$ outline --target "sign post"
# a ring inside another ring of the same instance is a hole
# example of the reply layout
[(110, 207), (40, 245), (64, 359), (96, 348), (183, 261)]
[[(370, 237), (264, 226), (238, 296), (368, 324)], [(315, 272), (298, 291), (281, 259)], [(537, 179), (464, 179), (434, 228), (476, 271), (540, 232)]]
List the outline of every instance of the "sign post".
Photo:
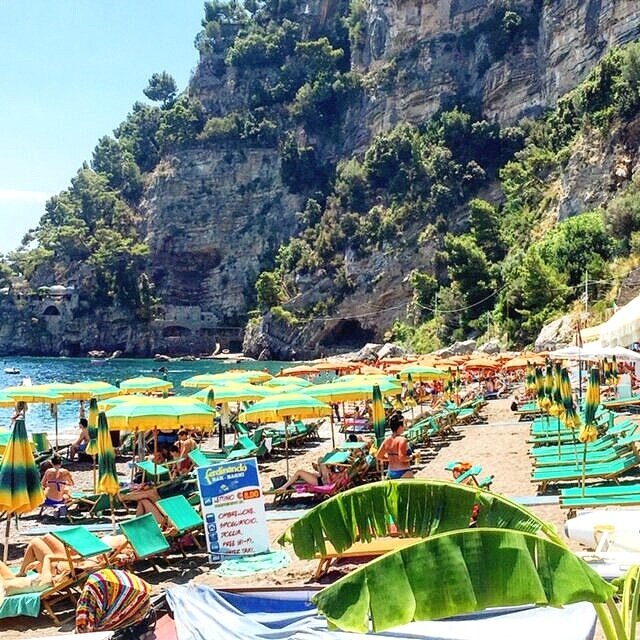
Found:
[(264, 504), (259, 477), (258, 467), (256, 458), (248, 458), (233, 461), (214, 463), (206, 467), (198, 467), (197, 473), (208, 551), (211, 562), (217, 562), (229, 556), (251, 555), (270, 551)]

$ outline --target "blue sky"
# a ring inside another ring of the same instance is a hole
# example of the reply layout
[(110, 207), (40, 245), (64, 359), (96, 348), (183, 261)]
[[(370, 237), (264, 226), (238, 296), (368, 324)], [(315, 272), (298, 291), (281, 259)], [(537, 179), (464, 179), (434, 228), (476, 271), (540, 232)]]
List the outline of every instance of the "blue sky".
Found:
[(110, 133), (124, 119), (136, 100), (146, 100), (142, 92), (152, 73), (165, 70), (174, 76), (180, 90), (184, 89), (199, 57), (193, 45), (203, 14), (204, 0), (0, 0), (0, 253), (16, 248), (27, 230), (36, 225), (44, 210), (44, 203), (49, 196), (66, 188), (83, 161), (90, 160), (92, 150), (100, 137)]

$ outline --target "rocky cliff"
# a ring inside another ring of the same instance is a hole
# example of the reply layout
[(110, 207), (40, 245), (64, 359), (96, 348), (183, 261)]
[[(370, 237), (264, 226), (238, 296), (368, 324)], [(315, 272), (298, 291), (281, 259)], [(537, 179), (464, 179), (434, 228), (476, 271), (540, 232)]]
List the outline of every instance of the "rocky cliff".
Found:
[[(304, 3), (274, 3), (273, 24), (297, 23), (305, 40), (331, 35), (347, 54), (341, 69), (358, 77), (357, 90), (351, 89), (340, 117), (330, 122), (291, 125), (291, 104), (279, 103), (274, 96), (287, 79), (281, 60), (242, 68), (228, 64), (228, 50), (242, 29), (232, 22), (223, 25), (201, 50), (201, 58), (185, 94), (201, 104), (205, 121), (217, 120), (218, 134), (169, 147), (144, 181), (144, 192), (136, 208), (150, 253), (148, 267), (160, 304), (151, 323), (118, 310), (60, 311), (62, 320), (45, 319), (39, 301), (2, 311), (6, 320), (0, 351), (24, 351), (31, 343), (39, 353), (81, 353), (92, 348), (119, 349), (138, 354), (168, 351), (175, 353), (211, 351), (226, 329), (243, 327), (255, 302), (254, 282), (261, 271), (272, 267), (279, 247), (304, 228), (299, 215), (309, 197), (327, 197), (282, 178), (286, 140), (293, 140), (299, 150), (313, 149), (313, 165), (303, 171), (317, 173), (320, 186), (340, 160), (361, 156), (374, 137), (402, 122), (424, 125), (436, 112), (460, 104), (492, 122), (510, 124), (554, 106), (560, 97), (578, 84), (609, 49), (640, 37), (640, 2), (605, 0), (367, 0), (309, 0)], [(406, 278), (414, 267), (433, 273), (436, 242), (415, 240), (423, 227), (415, 224), (396, 245), (364, 257), (347, 249), (341, 257), (350, 290), (328, 314), (292, 324), (271, 313), (251, 322), (244, 344), (249, 354), (275, 357), (309, 356), (381, 340), (395, 319), (404, 317), (412, 294)], [(635, 174), (639, 135), (633, 126), (610, 137), (595, 137), (576, 146), (558, 184), (554, 213), (558, 220), (603, 203)], [(285, 312), (311, 307), (334, 296), (335, 280), (322, 266), (297, 281), (299, 292), (283, 305)], [(465, 222), (453, 211), (448, 229), (454, 231)], [(233, 121), (234, 135), (221, 135), (218, 128)], [(497, 202), (501, 197), (494, 184), (484, 188)], [(302, 73), (291, 64), (288, 74)]]

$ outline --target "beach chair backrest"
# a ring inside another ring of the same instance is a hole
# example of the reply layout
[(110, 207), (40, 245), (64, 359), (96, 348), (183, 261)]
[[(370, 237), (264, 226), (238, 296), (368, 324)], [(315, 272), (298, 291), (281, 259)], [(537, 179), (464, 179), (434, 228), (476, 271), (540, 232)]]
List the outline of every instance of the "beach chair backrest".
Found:
[(188, 456), (195, 466), (198, 467), (209, 466), (211, 463), (210, 459), (199, 449), (194, 449), (188, 453)]
[(46, 452), (51, 451), (52, 447), (49, 440), (47, 432), (33, 432), (32, 435), (32, 441), (35, 447), (37, 453), (42, 453)]
[(171, 548), (167, 540), (154, 517), (150, 512), (141, 516), (120, 523), (121, 530), (127, 539), (138, 558), (143, 559), (151, 556), (163, 554)]
[(157, 506), (167, 517), (176, 528), (179, 533), (185, 532), (203, 525), (203, 519), (183, 495), (178, 495), (162, 499), (157, 502)]
[(152, 461), (146, 460), (145, 461), (137, 462), (136, 467), (141, 470), (144, 474), (154, 478), (159, 478), (169, 476), (170, 472), (168, 468), (160, 464), (156, 464)]
[(238, 439), (238, 444), (244, 449), (251, 451), (256, 450), (257, 446), (254, 441), (250, 437), (246, 436), (240, 436)]
[(52, 535), (59, 539), (62, 543), (70, 548), (83, 558), (86, 558), (101, 554), (110, 553), (113, 549), (85, 527), (83, 526), (76, 526), (60, 530), (52, 531)]

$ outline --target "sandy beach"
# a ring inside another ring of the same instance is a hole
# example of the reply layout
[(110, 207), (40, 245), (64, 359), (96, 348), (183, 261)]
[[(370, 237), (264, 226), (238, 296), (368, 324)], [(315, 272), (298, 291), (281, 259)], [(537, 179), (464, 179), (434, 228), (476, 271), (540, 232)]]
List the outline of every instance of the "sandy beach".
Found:
[[(536, 486), (529, 480), (532, 467), (528, 454), (529, 422), (518, 422), (510, 408), (511, 398), (490, 401), (481, 412), (489, 420), (485, 423), (458, 427), (459, 434), (422, 449), (422, 462), (415, 477), (452, 480), (451, 472), (443, 467), (452, 460), (462, 460), (481, 465), (483, 469), (481, 476), (494, 475), (492, 490), (510, 497), (536, 496)], [(186, 583), (190, 580), (218, 587), (268, 585), (312, 585), (316, 562), (297, 560), (291, 549), (287, 549), (291, 558), (290, 564), (285, 568), (241, 578), (219, 577), (203, 553), (189, 552), (185, 558), (177, 554), (170, 556), (168, 561), (161, 561), (159, 574), (147, 565), (136, 566), (136, 572), (149, 581), (157, 592), (174, 584)], [(290, 449), (290, 469), (302, 468), (309, 469), (318, 456), (332, 448), (330, 427), (328, 419), (321, 426), (318, 440), (310, 440)], [(10, 640), (45, 635), (57, 630), (43, 613), (39, 618), (16, 618), (0, 620), (0, 631), (3, 639)], [(21, 519), (20, 533), (13, 531), (11, 536), (10, 559), (13, 564), (22, 557), (24, 546), (29, 538), (25, 533), (32, 527), (43, 528), (33, 515)], [(539, 517), (554, 525), (562, 536), (566, 515), (556, 503), (530, 506)], [(262, 485), (265, 490), (271, 487), (271, 477), (285, 473), (286, 461), (281, 453), (260, 464)], [(78, 487), (90, 489), (92, 485), (91, 464), (76, 464), (70, 466)], [(268, 521), (269, 537), (273, 541), (272, 549), (278, 549), (275, 539), (291, 524), (291, 520)], [(331, 570), (322, 580), (323, 584), (333, 581), (354, 566), (346, 563)], [(118, 460), (118, 470), (124, 480), (128, 477), (129, 467), (126, 460)], [(266, 496), (267, 510), (271, 509), (272, 497)], [(336, 433), (337, 442), (344, 438), (343, 434)], [(575, 543), (569, 542), (573, 548), (577, 548)]]

